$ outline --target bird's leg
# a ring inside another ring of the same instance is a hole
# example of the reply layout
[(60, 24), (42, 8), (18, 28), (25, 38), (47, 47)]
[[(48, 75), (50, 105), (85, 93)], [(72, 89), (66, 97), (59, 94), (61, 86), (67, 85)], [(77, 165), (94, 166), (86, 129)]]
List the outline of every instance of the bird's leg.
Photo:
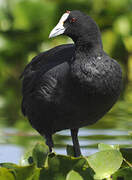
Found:
[(78, 129), (71, 129), (72, 142), (73, 142), (74, 153), (75, 157), (77, 157), (81, 155), (80, 147), (78, 139)]
[(52, 135), (50, 134), (46, 135), (45, 134), (46, 142), (46, 143), (49, 148), (49, 152), (52, 152), (53, 144)]

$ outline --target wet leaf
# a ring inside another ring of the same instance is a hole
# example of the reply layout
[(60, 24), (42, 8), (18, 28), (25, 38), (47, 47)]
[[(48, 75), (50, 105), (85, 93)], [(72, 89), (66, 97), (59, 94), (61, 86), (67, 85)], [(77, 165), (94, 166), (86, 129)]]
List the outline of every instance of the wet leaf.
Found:
[(94, 154), (88, 157), (87, 159), (90, 166), (95, 172), (96, 173), (94, 177), (96, 178), (94, 179), (100, 179), (107, 178), (109, 177), (119, 169), (122, 163), (123, 159), (123, 158), (120, 152), (116, 150), (108, 150), (104, 151), (101, 151)]

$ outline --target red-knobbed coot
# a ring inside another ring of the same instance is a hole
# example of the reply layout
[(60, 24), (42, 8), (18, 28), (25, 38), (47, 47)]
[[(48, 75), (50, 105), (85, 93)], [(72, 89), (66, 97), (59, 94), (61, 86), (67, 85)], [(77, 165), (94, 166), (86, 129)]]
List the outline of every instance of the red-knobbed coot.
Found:
[(46, 143), (49, 147), (50, 152), (52, 151), (53, 143), (52, 136), (55, 132), (66, 129), (70, 129), (75, 153), (75, 157), (81, 154), (77, 135), (79, 128), (93, 124), (108, 112), (115, 103), (120, 95), (122, 80), (122, 76), (121, 69), (118, 63), (107, 55), (103, 50), (100, 31), (97, 25), (91, 17), (79, 11), (75, 10), (73, 11), (68, 11), (64, 13), (59, 22), (49, 35), (50, 38), (62, 34), (71, 37), (75, 44), (67, 44), (58, 46), (40, 54), (32, 59), (32, 60), (25, 68), (21, 76), (23, 78), (22, 91), (23, 96), (22, 105), (22, 112), (29, 120), (31, 124), (40, 134), (46, 138)]

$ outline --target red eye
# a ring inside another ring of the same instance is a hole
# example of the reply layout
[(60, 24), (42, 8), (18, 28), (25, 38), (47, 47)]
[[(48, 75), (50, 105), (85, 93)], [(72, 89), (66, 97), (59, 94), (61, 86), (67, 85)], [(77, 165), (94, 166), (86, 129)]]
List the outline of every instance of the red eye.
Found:
[(76, 22), (77, 19), (76, 18), (72, 18), (71, 20), (70, 18), (70, 23), (72, 23)]

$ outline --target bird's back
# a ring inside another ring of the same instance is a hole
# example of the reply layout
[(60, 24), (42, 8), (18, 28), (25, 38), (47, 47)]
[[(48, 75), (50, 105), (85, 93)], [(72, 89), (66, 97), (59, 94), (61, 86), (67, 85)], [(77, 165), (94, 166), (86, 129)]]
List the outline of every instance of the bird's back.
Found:
[[(46, 127), (49, 125), (45, 125), (49, 122), (51, 123), (50, 119), (56, 118), (55, 108), (60, 102), (60, 100), (63, 106), (62, 98), (63, 100), (64, 98), (65, 86), (67, 86), (69, 68), (69, 61), (73, 58), (75, 49), (75, 46), (72, 44), (68, 44), (66, 45), (61, 45), (54, 48), (48, 51), (41, 53), (37, 56), (33, 58), (31, 62), (26, 66), (21, 76), (22, 79), (23, 77), (22, 90), (23, 97), (22, 104), (22, 111), (24, 115), (28, 117), (31, 123), (37, 130), (40, 129), (40, 126), (39, 121), (44, 121), (42, 125)], [(38, 129), (37, 128), (38, 125)]]

